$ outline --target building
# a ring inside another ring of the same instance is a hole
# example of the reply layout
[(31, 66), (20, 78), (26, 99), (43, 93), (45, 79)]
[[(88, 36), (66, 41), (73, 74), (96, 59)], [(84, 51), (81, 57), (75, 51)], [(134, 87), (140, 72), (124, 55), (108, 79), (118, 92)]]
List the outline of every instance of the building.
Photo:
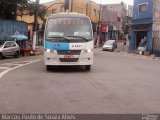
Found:
[[(95, 2), (88, 0), (68, 0), (69, 4), (68, 10), (67, 8), (66, 11), (79, 13), (82, 14), (86, 14), (91, 19), (93, 26), (95, 32), (96, 30), (96, 25), (98, 24), (99, 18), (100, 5)], [(48, 7), (47, 12), (47, 16), (46, 14), (47, 18), (50, 14), (64, 12), (65, 10), (65, 0), (56, 0), (51, 2), (45, 3), (43, 5)]]
[(93, 27), (93, 31), (96, 32), (97, 30), (97, 26), (100, 21), (100, 5), (93, 1), (89, 1), (87, 7), (88, 5), (87, 10), (87, 11), (86, 15), (89, 16), (92, 22)]
[(131, 33), (130, 50), (133, 51), (137, 51), (139, 46), (141, 45), (142, 41), (143, 38), (144, 40), (144, 36), (146, 40), (145, 41), (146, 50), (150, 52), (151, 50), (152, 31), (153, 17), (153, 2), (150, 0), (134, 0), (133, 11), (132, 24)]
[(154, 53), (160, 56), (160, 6), (159, 8), (160, 4), (160, 1), (158, 0), (153, 0), (153, 19), (152, 32), (151, 47), (151, 53)]
[[(100, 5), (92, 1), (88, 0), (52, 0), (54, 1), (43, 3), (42, 6), (43, 4), (46, 8), (46, 20), (51, 14), (58, 13), (67, 11), (71, 12), (75, 12), (77, 13), (86, 14), (90, 18), (93, 24), (94, 31), (96, 31), (96, 27), (98, 23), (99, 19), (99, 13)], [(31, 31), (33, 30), (34, 16), (31, 16), (28, 14), (22, 16), (18, 16), (17, 20), (27, 22), (29, 26), (29, 30)], [(40, 25), (44, 24), (43, 21), (42, 22), (39, 18), (38, 22)], [(68, 8), (67, 6), (68, 3)]]
[(128, 5), (128, 7), (126, 19), (126, 29), (125, 33), (128, 35), (128, 39), (130, 39), (131, 35), (131, 26), (132, 22), (133, 10), (133, 6), (132, 5)]
[(101, 24), (103, 24), (104, 26), (104, 24), (108, 27), (106, 32), (108, 33), (106, 35), (107, 39), (124, 39), (121, 36), (124, 32), (126, 29), (126, 21), (127, 9), (127, 5), (123, 2), (116, 4), (108, 4), (102, 5), (102, 11), (101, 9), (102, 14), (101, 19)]

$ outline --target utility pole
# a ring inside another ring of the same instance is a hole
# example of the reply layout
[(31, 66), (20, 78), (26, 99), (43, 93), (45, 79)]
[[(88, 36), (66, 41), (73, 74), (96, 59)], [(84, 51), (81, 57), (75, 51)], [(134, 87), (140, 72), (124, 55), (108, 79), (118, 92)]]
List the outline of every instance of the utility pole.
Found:
[(33, 32), (33, 42), (32, 46), (33, 50), (35, 50), (37, 38), (38, 38), (37, 32), (38, 22), (38, 16), (39, 4), (39, 0), (36, 0), (35, 8), (34, 13), (34, 19)]
[(101, 13), (101, 7), (102, 7), (100, 3), (99, 15), (97, 29), (97, 37), (95, 43), (96, 46), (99, 46), (100, 38), (100, 25)]

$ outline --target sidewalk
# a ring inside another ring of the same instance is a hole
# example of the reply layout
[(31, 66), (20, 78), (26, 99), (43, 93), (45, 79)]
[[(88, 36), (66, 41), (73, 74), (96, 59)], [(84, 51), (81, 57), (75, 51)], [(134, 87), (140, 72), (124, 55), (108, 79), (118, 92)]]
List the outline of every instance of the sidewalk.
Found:
[(115, 52), (120, 52), (118, 53), (125, 54), (135, 56), (145, 57), (155, 59), (160, 59), (160, 57), (157, 57), (157, 56), (153, 54), (149, 55), (150, 54), (146, 52), (144, 55), (140, 55), (137, 49), (137, 52), (130, 52), (129, 49), (129, 41), (127, 41), (125, 46), (123, 43), (124, 42), (121, 42), (117, 43), (117, 50), (116, 48)]
[(36, 49), (32, 51), (34, 52), (30, 54), (34, 56), (35, 55), (42, 55), (44, 51), (44, 50), (43, 46), (36, 46)]

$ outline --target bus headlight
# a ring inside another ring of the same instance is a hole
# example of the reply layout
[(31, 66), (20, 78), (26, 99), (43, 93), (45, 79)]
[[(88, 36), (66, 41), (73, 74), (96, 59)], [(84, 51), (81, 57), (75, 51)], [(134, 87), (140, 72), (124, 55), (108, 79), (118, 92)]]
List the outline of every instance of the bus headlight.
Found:
[(91, 53), (92, 51), (92, 49), (86, 49), (85, 52), (87, 53)]
[(54, 51), (49, 49), (45, 49), (45, 51), (49, 53), (53, 53)]

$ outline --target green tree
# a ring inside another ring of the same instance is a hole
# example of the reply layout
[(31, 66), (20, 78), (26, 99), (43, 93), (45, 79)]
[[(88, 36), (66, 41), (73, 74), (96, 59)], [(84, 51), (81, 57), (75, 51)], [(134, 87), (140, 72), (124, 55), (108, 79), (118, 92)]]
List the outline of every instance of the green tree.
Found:
[(0, 19), (8, 19), (15, 20), (17, 16), (17, 10), (23, 9), (27, 8), (29, 2), (27, 1), (29, 0), (0, 0)]
[[(35, 2), (33, 2), (29, 0), (0, 0), (0, 19), (5, 19), (16, 20), (17, 16), (20, 16), (28, 14), (33, 15), (34, 15), (35, 6)], [(38, 12), (39, 11), (38, 15), (40, 19), (43, 19), (41, 20), (45, 21), (46, 8), (42, 5), (39, 5), (38, 10), (39, 8)]]
[[(38, 9), (38, 17), (43, 21), (45, 21), (46, 9), (46, 7), (41, 4), (39, 4)], [(28, 7), (29, 15), (34, 15), (35, 6), (35, 2), (30, 2)]]

